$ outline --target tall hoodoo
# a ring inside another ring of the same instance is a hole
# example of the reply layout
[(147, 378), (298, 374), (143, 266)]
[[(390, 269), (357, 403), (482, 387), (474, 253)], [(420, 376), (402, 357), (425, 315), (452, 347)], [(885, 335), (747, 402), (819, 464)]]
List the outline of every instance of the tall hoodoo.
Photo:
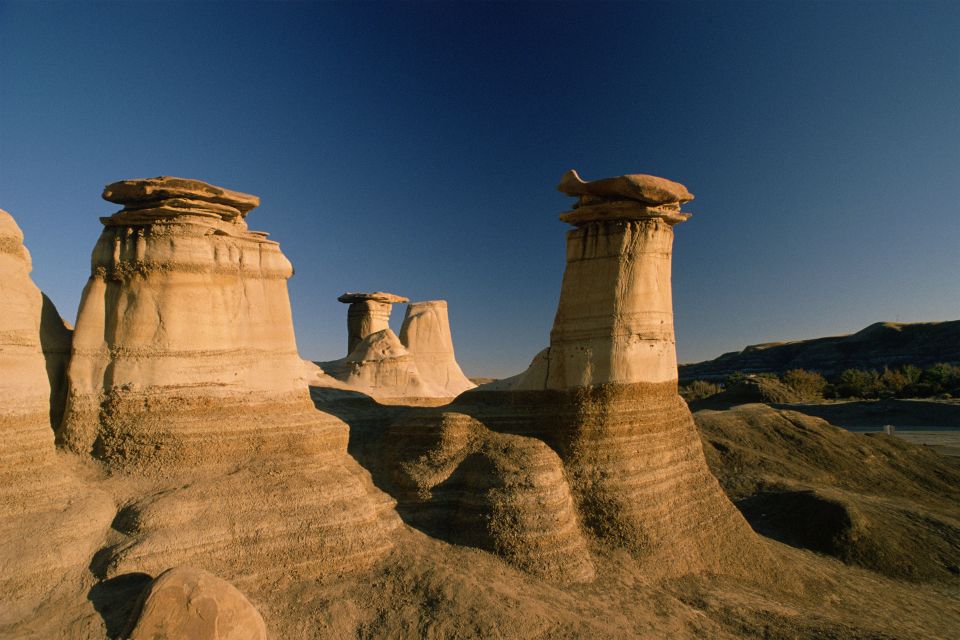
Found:
[(317, 566), (321, 572), (342, 572), (370, 561), (391, 546), (386, 532), (398, 523), (388, 498), (374, 489), (369, 477), (346, 452), (348, 430), (345, 422), (314, 409), (296, 348), (287, 285), (293, 267), (267, 233), (248, 230), (245, 217), (260, 199), (193, 180), (162, 177), (114, 183), (106, 187), (103, 198), (124, 205), (123, 210), (101, 220), (105, 226), (93, 253), (92, 272), (81, 301), (68, 376), (69, 394), (60, 439), (76, 452), (89, 453), (113, 471), (151, 478), (159, 490), (127, 506), (121, 532), (126, 537), (101, 555), (104, 575), (128, 571), (155, 572), (176, 564), (191, 564), (233, 579), (262, 570), (267, 555), (276, 571), (288, 566)]
[(661, 383), (678, 379), (673, 324), (671, 273), (673, 226), (689, 217), (679, 207), (694, 198), (683, 185), (660, 178), (640, 174), (584, 183), (572, 169), (562, 178), (558, 190), (579, 199), (571, 211), (561, 215), (560, 219), (577, 227), (567, 233), (566, 265), (557, 312), (551, 334), (545, 388), (558, 390), (602, 384)]
[(420, 374), (424, 381), (444, 390), (451, 398), (475, 386), (463, 373), (455, 358), (454, 347), (450, 327), (447, 303), (444, 299), (409, 303), (400, 333), (400, 340), (413, 356)]
[(730, 570), (738, 564), (761, 561), (747, 550), (756, 547), (754, 534), (708, 470), (696, 429), (687, 406), (678, 395), (670, 278), (673, 226), (690, 217), (679, 208), (694, 197), (680, 184), (648, 175), (629, 175), (586, 183), (572, 170), (562, 178), (558, 190), (579, 199), (572, 209), (559, 217), (576, 227), (567, 233), (567, 264), (549, 347), (539, 354), (525, 373), (462, 395), (455, 404), (456, 409), (478, 416), (491, 429), (540, 438), (552, 446), (563, 460), (583, 523), (602, 541), (624, 547), (659, 571)]
[(348, 344), (347, 355), (351, 354), (356, 347), (362, 340), (370, 335), (389, 328), (389, 321), (393, 304), (408, 302), (408, 298), (390, 293), (382, 292), (363, 293), (349, 292), (338, 297), (338, 301), (349, 304), (348, 311)]

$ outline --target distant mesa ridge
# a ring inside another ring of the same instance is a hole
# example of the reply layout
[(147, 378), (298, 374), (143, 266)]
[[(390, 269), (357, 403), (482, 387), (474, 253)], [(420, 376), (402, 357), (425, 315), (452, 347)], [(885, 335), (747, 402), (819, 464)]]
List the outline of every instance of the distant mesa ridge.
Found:
[(738, 352), (729, 352), (712, 360), (679, 366), (679, 378), (681, 382), (696, 380), (721, 380), (734, 373), (781, 373), (793, 369), (804, 369), (819, 372), (827, 376), (837, 375), (847, 369), (881, 369), (913, 365), (921, 368), (938, 363), (960, 364), (960, 320), (938, 322), (908, 323), (877, 322), (854, 334), (788, 342), (750, 345)]

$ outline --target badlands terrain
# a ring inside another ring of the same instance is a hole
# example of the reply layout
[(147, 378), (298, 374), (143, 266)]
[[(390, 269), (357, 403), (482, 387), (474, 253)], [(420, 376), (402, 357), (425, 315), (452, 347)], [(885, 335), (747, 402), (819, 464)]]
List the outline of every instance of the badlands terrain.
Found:
[[(414, 301), (383, 291), (345, 293), (347, 355), (327, 362), (304, 362), (297, 353), (286, 283), (294, 271), (278, 244), (246, 224), (259, 198), (193, 180), (165, 177), (112, 183), (103, 192), (106, 208), (75, 326), (68, 326), (30, 278), (31, 258), (13, 215), (0, 211), (0, 430), (0, 638), (956, 638), (960, 632), (960, 461), (892, 435), (851, 433), (809, 414), (761, 403), (717, 402), (691, 410), (679, 396), (671, 288), (672, 235), (693, 195), (681, 184), (653, 176), (631, 175), (587, 182), (571, 170), (558, 187), (575, 201), (559, 218), (567, 223), (566, 264), (553, 330), (524, 373), (475, 387), (457, 364), (446, 301)], [(387, 324), (394, 305), (406, 305), (402, 330), (396, 335)]]

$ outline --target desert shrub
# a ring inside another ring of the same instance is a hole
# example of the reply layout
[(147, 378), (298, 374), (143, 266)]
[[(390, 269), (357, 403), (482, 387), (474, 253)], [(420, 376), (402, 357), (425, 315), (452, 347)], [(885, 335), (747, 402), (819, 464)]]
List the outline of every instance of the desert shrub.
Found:
[(701, 380), (696, 380), (679, 388), (679, 393), (685, 400), (689, 402), (702, 399), (713, 395), (719, 392), (722, 388), (717, 384)]
[(847, 398), (877, 398), (883, 388), (880, 379), (880, 374), (873, 370), (847, 369), (841, 373), (837, 381), (833, 386), (832, 390), (834, 397)]
[(825, 389), (827, 385), (827, 381), (821, 374), (801, 369), (792, 369), (783, 374), (782, 378), (782, 382), (793, 390), (803, 400), (816, 400), (822, 398)]

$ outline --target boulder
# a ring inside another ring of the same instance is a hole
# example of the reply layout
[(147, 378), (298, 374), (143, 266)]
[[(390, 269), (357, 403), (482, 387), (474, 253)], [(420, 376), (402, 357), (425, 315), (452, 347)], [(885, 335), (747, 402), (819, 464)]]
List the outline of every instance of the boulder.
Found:
[(190, 567), (176, 567), (163, 572), (147, 586), (124, 637), (134, 640), (266, 640), (267, 634), (263, 618), (245, 596), (231, 584), (207, 572)]

